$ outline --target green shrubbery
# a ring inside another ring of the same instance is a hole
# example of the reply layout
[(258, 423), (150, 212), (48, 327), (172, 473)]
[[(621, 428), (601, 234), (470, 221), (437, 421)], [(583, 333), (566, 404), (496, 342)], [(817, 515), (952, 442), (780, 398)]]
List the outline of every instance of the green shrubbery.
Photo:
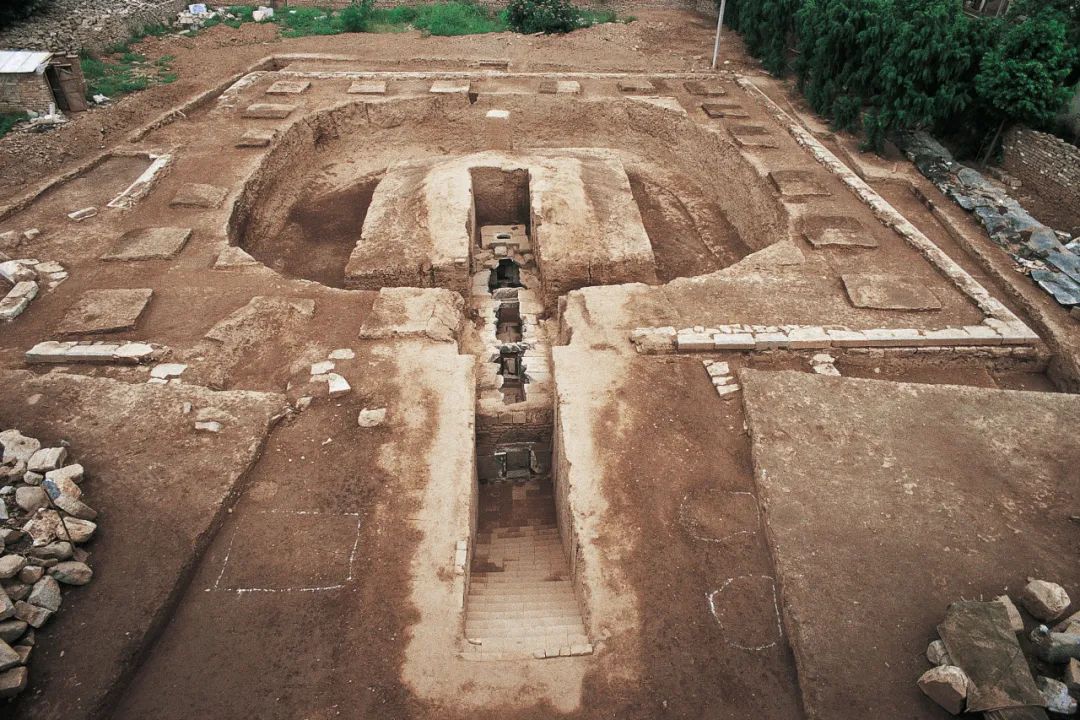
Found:
[(728, 0), (728, 25), (740, 32), (749, 51), (760, 58), (765, 68), (779, 75), (792, 69), (810, 105), (841, 129), (864, 129), (869, 146), (880, 148), (886, 136), (897, 130), (925, 128), (956, 137), (971, 151), (993, 145), (1000, 127), (1010, 122), (1022, 122), (1043, 126), (1064, 105), (1080, 75), (1080, 61), (1075, 50), (1080, 39), (1080, 3), (1070, 0), (1017, 0), (1005, 18), (973, 18), (964, 14), (958, 0)]
[(506, 16), (509, 27), (518, 32), (529, 34), (536, 33), (563, 33), (568, 32), (579, 26), (580, 11), (570, 0), (510, 0), (506, 9)]

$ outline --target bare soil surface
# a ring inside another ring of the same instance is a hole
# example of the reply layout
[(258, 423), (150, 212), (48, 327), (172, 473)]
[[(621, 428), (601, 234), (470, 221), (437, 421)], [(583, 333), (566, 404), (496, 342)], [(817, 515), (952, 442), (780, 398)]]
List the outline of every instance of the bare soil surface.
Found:
[[(33, 656), (30, 687), (3, 711), (11, 718), (90, 717), (99, 714), (135, 669), (161, 627), (167, 623), (196, 563), (220, 525), (227, 508), (243, 488), (243, 476), (260, 451), (273, 419), (287, 406), (283, 395), (245, 392), (216, 393), (196, 387), (135, 384), (55, 373), (3, 372), (0, 376), (6, 402), (0, 405), (0, 426), (15, 427), (52, 445), (66, 440), (86, 470), (85, 501), (99, 511), (99, 529), (87, 548), (93, 555), (94, 579), (90, 585), (65, 595), (61, 613), (39, 632)], [(192, 425), (198, 412), (212, 412), (225, 426), (220, 434), (197, 433)], [(190, 414), (183, 414), (184, 402), (193, 405)]]
[(1072, 558), (1076, 535), (1070, 519), (1080, 499), (1071, 480), (1080, 458), (1068, 432), (1080, 412), (1076, 396), (814, 376), (804, 373), (747, 371), (741, 374), (754, 450), (754, 470), (784, 597), (784, 624), (791, 634), (806, 711), (815, 718), (943, 718), (949, 715), (918, 691), (914, 682), (928, 667), (923, 654), (948, 604), (959, 599), (988, 599), (1007, 592), (1014, 597), (1029, 577), (1050, 577), (1075, 593), (1080, 577)]

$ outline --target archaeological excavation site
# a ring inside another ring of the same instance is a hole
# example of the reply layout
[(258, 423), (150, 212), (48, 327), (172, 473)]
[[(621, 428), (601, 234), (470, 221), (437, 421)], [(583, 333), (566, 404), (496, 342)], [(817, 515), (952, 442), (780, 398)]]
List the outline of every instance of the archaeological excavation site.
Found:
[(189, 42), (205, 64), (198, 85), (79, 148), (54, 167), (30, 170), (0, 194), (0, 549), (0, 716), (13, 718), (418, 719), (660, 718), (806, 720), (1058, 717), (1080, 684), (1080, 562), (1080, 324), (990, 239), (978, 219), (907, 158), (862, 152), (857, 138), (833, 130), (731, 44), (736, 61), (709, 69), (713, 17), (658, 9), (631, 24), (589, 27), (562, 37), (494, 34), (471, 43), (410, 33), (366, 39), (301, 38), (231, 46), (210, 33)]

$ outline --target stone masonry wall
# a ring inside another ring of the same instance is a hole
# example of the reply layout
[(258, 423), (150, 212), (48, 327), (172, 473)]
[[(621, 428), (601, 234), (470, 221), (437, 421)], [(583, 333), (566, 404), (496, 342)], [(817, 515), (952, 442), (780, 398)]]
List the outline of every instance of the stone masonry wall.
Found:
[(187, 6), (189, 0), (51, 0), (42, 11), (0, 32), (0, 49), (21, 49), (76, 52), (81, 49), (99, 50), (127, 39), (138, 29), (148, 26), (175, 21), (178, 12)]
[(1067, 216), (1075, 217), (1075, 224), (1080, 224), (1080, 149), (1052, 135), (1017, 126), (1007, 134), (1003, 143), (1004, 149), (1003, 170), (1022, 181), (1024, 185), (1034, 190), (1042, 200)]

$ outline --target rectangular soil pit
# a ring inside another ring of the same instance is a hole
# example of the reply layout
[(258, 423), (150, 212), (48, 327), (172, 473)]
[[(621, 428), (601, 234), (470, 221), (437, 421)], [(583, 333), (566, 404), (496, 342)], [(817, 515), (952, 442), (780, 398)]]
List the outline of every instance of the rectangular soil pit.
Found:
[(789, 198), (820, 196), (827, 196), (831, 194), (822, 184), (815, 179), (813, 172), (802, 170), (778, 170), (770, 172), (768, 176), (770, 180), (782, 196)]
[(862, 273), (841, 275), (848, 296), (855, 307), (884, 310), (911, 311), (923, 311), (940, 310), (942, 306), (937, 297), (923, 283), (903, 277), (883, 274)]
[(618, 90), (622, 92), (636, 94), (651, 94), (656, 92), (656, 88), (650, 81), (643, 79), (627, 79), (618, 81), (617, 86)]
[(530, 208), (529, 171), (524, 169), (504, 170), (493, 167), (476, 167), (470, 169), (475, 211), (474, 231), (476, 242), (481, 244), (480, 228), (487, 226), (523, 226), (526, 237), (530, 231)]
[(384, 81), (359, 81), (351, 84), (347, 91), (348, 94), (384, 95), (387, 91), (387, 83)]
[(542, 94), (581, 94), (581, 86), (578, 81), (568, 80), (550, 80), (540, 82), (539, 91)]

